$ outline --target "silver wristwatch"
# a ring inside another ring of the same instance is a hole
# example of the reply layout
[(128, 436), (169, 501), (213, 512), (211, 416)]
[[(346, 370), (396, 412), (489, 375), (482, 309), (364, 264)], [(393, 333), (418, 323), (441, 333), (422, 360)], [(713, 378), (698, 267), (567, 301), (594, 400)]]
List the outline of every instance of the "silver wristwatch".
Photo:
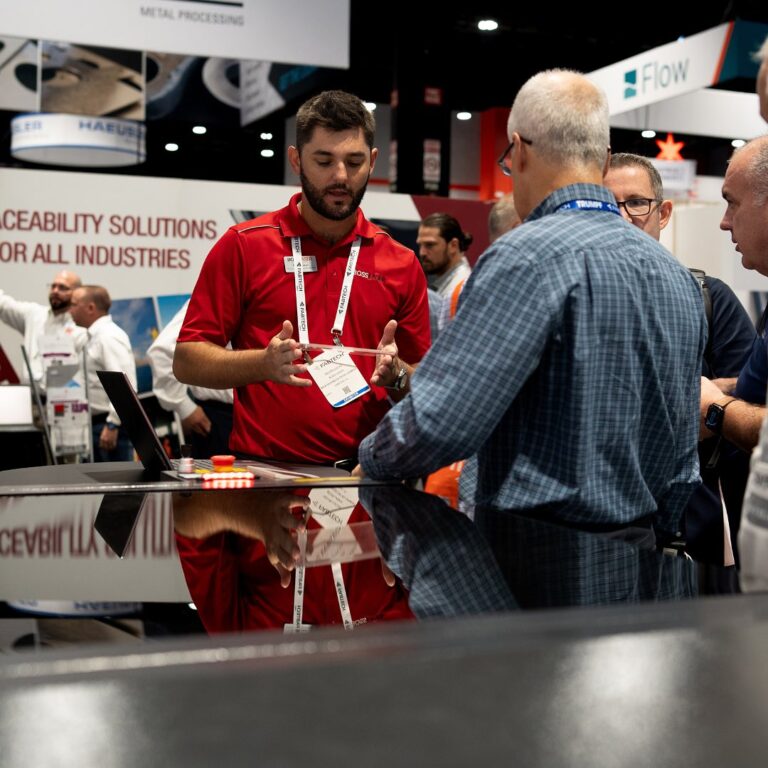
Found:
[(408, 383), (409, 377), (406, 367), (402, 365), (393, 383), (386, 388), (393, 390), (400, 391), (404, 390)]

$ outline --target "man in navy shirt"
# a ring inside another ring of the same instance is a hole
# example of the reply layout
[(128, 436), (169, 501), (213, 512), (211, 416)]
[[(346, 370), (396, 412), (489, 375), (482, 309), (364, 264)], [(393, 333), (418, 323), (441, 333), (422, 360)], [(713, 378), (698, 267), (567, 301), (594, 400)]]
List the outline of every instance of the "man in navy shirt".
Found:
[[(753, 140), (734, 152), (727, 169), (722, 191), (727, 207), (720, 225), (721, 229), (728, 231), (745, 268), (768, 275), (768, 227), (765, 216), (768, 188), (768, 135)], [(758, 443), (760, 427), (766, 413), (766, 387), (768, 383), (768, 339), (763, 326), (760, 337), (755, 342), (746, 364), (737, 378), (702, 379), (700, 415), (703, 435), (719, 434), (745, 451), (751, 451)]]
[[(722, 487), (733, 541), (737, 532), (749, 463), (747, 455), (731, 446), (721, 444), (719, 438), (713, 437), (699, 442), (699, 455), (703, 484), (694, 491), (686, 509), (685, 530), (688, 549), (697, 559), (720, 564), (724, 562)], [(740, 300), (726, 284), (714, 277), (704, 276), (705, 307), (709, 303), (708, 318), (708, 340), (702, 363), (702, 375), (711, 378), (738, 377), (757, 337), (754, 326)], [(671, 218), (673, 202), (664, 198), (663, 184), (658, 171), (651, 161), (644, 157), (627, 153), (612, 155), (609, 169), (603, 181), (615, 196), (624, 218), (657, 240)]]

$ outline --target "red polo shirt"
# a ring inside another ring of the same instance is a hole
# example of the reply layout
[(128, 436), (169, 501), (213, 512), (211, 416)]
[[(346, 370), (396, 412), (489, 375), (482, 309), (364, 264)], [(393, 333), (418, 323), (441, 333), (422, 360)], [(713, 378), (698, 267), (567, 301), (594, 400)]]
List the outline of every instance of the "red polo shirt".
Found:
[[(355, 227), (342, 241), (331, 245), (316, 237), (298, 211), (299, 193), (286, 208), (231, 227), (214, 246), (205, 261), (193, 293), (178, 342), (207, 341), (224, 347), (230, 340), (234, 349), (263, 349), (280, 330), (283, 320), (291, 320), (297, 341), (297, 314), (293, 272), (286, 269), (286, 258), (291, 256), (290, 237), (301, 236), (302, 255), (316, 257), (317, 271), (304, 271), (310, 342), (332, 344), (331, 333), (351, 245), (358, 235), (363, 238), (341, 341), (347, 346), (375, 348), (389, 319), (398, 320), (396, 340), (401, 358), (410, 363), (417, 363), (429, 347), (430, 337), (426, 280), (415, 254), (389, 237), (358, 212)], [(389, 407), (386, 390), (379, 386), (342, 408), (333, 408), (317, 386), (299, 388), (272, 382), (260, 382), (236, 389), (231, 449), (243, 453), (291, 461), (324, 463), (355, 456), (359, 442), (374, 429)], [(353, 357), (366, 381), (373, 374), (375, 358)]]
[[(261, 541), (228, 531), (215, 534), (205, 539), (197, 539), (176, 533), (176, 543), (187, 585), (206, 631), (212, 634), (282, 628), (293, 620), (295, 573), (288, 588), (282, 588), (277, 570), (269, 562), (264, 545)], [(408, 605), (408, 593), (399, 580), (390, 588), (384, 581), (381, 557), (343, 564), (341, 568), (351, 618), (355, 624), (415, 618)], [(343, 624), (331, 566), (326, 564), (306, 568), (303, 607), (303, 623), (314, 626)], [(366, 513), (359, 504), (353, 512), (349, 522), (370, 521)], [(317, 521), (310, 519), (308, 528), (318, 528)]]

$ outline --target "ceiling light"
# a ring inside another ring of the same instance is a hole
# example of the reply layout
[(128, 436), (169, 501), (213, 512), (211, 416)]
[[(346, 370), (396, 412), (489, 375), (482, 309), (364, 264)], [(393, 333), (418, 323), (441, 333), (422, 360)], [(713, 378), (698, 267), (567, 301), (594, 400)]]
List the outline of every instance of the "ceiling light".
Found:
[(498, 22), (492, 19), (485, 19), (478, 22), (477, 26), (480, 31), (494, 31), (499, 28)]
[(268, 132), (262, 132), (259, 137), (263, 140), (270, 140), (273, 138), (273, 134)]
[(260, 153), (261, 157), (269, 158), (273, 157), (275, 153), (274, 150), (270, 149), (262, 149)]
[(192, 132), (197, 135), (203, 135), (207, 132), (207, 128), (205, 126), (197, 125), (192, 128)]
[(166, 143), (165, 148), (166, 151), (173, 152), (177, 151), (179, 149), (179, 145), (177, 143), (169, 142), (170, 143)]
[(735, 148), (739, 148), (744, 146), (746, 143), (746, 141), (742, 139), (735, 139), (731, 141), (731, 146)]
[(472, 115), (470, 112), (465, 111), (461, 111), (456, 114), (457, 119), (462, 121), (466, 121), (471, 119)]
[(653, 130), (649, 129), (641, 131), (641, 136), (644, 138), (650, 139), (655, 137), (657, 133)]
[(375, 103), (371, 102), (364, 102), (364, 105), (369, 112), (371, 112), (375, 111), (377, 105)]

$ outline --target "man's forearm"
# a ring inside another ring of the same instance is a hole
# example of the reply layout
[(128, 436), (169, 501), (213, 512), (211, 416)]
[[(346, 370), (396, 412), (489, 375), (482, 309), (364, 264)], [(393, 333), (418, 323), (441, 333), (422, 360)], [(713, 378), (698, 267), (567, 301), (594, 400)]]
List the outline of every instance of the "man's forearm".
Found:
[(183, 383), (215, 389), (224, 389), (237, 387), (264, 380), (263, 362), (264, 350), (232, 350), (220, 347), (209, 342), (185, 342), (177, 344), (174, 355), (173, 372), (177, 379)]
[(766, 415), (766, 407), (749, 403), (742, 400), (736, 400), (729, 405), (723, 419), (722, 437), (746, 452), (751, 452), (758, 443), (761, 425)]

